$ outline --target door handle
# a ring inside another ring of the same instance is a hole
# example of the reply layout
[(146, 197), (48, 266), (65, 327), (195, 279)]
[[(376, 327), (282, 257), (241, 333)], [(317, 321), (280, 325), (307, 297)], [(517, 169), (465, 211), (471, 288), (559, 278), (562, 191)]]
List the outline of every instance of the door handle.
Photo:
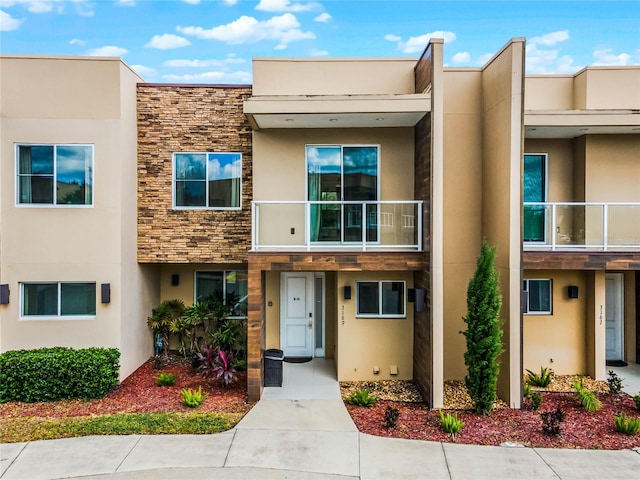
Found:
[(310, 319), (308, 323), (308, 328), (311, 329), (312, 329), (312, 322)]

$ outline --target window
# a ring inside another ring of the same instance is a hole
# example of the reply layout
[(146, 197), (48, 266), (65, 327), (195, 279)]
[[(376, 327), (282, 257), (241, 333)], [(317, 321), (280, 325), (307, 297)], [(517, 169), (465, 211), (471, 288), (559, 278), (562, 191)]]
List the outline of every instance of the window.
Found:
[(174, 194), (174, 206), (180, 208), (240, 209), (241, 202), (242, 157), (240, 153), (174, 153), (174, 177), (175, 181)]
[[(523, 202), (546, 202), (547, 196), (546, 186), (547, 184), (547, 154), (525, 154), (524, 159)], [(541, 205), (524, 205), (523, 232), (523, 238), (525, 242), (545, 242), (546, 208)]]
[(96, 316), (96, 283), (66, 282), (53, 282), (51, 283), (21, 283), (22, 305), (21, 316), (26, 317), (53, 317)]
[[(308, 199), (311, 203), (310, 216), (311, 242), (361, 242), (363, 238), (363, 215), (366, 219), (366, 241), (375, 243), (378, 239), (378, 210), (376, 202), (379, 198), (379, 146), (336, 146), (328, 145), (322, 146), (306, 145)], [(363, 213), (363, 202), (367, 202), (365, 216)]]
[(195, 301), (211, 300), (222, 300), (230, 309), (230, 317), (247, 317), (248, 276), (246, 271), (200, 271), (196, 272), (195, 289)]
[(549, 279), (527, 279), (523, 281), (524, 301), (524, 306), (523, 311), (527, 314), (552, 314), (552, 281)]
[(363, 317), (403, 318), (406, 316), (405, 311), (405, 282), (399, 281), (356, 281), (357, 307), (356, 317)]
[(93, 145), (17, 145), (17, 203), (22, 205), (33, 204), (68, 205), (92, 205)]

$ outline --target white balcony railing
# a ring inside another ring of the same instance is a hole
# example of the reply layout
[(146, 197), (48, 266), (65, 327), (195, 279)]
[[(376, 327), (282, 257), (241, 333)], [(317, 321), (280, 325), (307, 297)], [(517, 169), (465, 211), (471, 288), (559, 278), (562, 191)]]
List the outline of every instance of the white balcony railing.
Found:
[(524, 249), (528, 251), (540, 250), (563, 251), (635, 251), (640, 250), (640, 203), (556, 202), (524, 202), (523, 229)]
[(422, 201), (252, 201), (252, 251), (265, 251), (300, 250), (307, 251), (368, 251), (422, 251)]

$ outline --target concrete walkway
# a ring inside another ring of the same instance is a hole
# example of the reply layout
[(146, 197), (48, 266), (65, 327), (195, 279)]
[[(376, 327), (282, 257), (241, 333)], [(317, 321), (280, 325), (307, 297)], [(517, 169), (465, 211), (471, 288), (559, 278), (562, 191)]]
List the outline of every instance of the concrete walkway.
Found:
[(214, 435), (179, 435), (87, 437), (0, 445), (2, 480), (37, 480), (71, 478), (102, 480), (166, 480), (203, 478), (230, 479), (417, 479), (450, 480), (575, 479), (638, 480), (640, 476), (640, 451), (625, 450), (617, 451), (566, 450), (475, 446), (373, 437), (358, 432), (344, 407), (330, 362), (317, 360), (306, 364), (284, 364), (284, 383), (281, 389), (266, 388), (262, 399), (232, 431)]

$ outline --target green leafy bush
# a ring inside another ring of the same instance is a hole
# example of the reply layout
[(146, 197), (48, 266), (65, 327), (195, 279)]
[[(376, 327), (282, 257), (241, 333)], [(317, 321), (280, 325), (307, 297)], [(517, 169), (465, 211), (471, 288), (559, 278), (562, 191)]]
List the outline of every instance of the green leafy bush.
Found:
[(611, 395), (619, 395), (622, 391), (622, 380), (613, 370), (609, 370), (608, 375), (607, 382), (609, 389)]
[(633, 399), (636, 405), (636, 407), (640, 412), (640, 393), (634, 396)]
[(156, 377), (155, 378), (155, 384), (158, 386), (173, 386), (176, 380), (176, 376), (174, 374), (170, 373), (166, 373), (162, 372)]
[(614, 419), (615, 427), (618, 432), (623, 433), (627, 435), (635, 435), (640, 429), (640, 418), (626, 417), (625, 413), (621, 413), (620, 415), (614, 415)]
[(118, 349), (96, 348), (81, 349), (77, 350), (64, 347), (54, 347), (31, 350), (14, 350), (0, 354), (0, 402), (15, 401), (32, 402), (79, 398), (86, 399), (103, 397), (113, 388), (118, 385), (120, 353)]
[(560, 433), (561, 425), (564, 420), (564, 412), (560, 408), (556, 408), (558, 409), (552, 411), (541, 413), (541, 416), (543, 424), (543, 432), (548, 435), (557, 435)]
[(464, 426), (464, 421), (458, 419), (457, 414), (451, 415), (450, 413), (444, 414), (441, 409), (439, 412), (440, 416), (442, 430), (446, 433), (450, 433), (452, 441), (455, 441), (455, 436)]
[(199, 406), (205, 400), (208, 395), (207, 394), (203, 394), (201, 385), (199, 386), (197, 391), (190, 388), (181, 390), (181, 394), (183, 399), (183, 404), (190, 408), (195, 408)]
[(551, 383), (553, 375), (552, 371), (544, 367), (541, 367), (540, 374), (538, 374), (530, 370), (526, 369), (527, 375), (527, 384), (538, 387), (547, 387)]
[(399, 417), (399, 409), (393, 406), (388, 405), (385, 410), (384, 419), (384, 423), (386, 428), (395, 428)]
[(346, 402), (350, 404), (359, 406), (364, 407), (369, 407), (375, 404), (378, 398), (372, 395), (371, 394), (370, 389), (365, 389), (361, 390), (357, 390), (353, 392), (346, 398)]
[(582, 378), (580, 378), (580, 381), (574, 381), (571, 386), (575, 389), (575, 393), (582, 405), (584, 410), (590, 413), (592, 413), (600, 409), (602, 405), (600, 401), (593, 392), (589, 391), (583, 384)]
[(525, 399), (529, 399), (531, 395), (531, 385), (527, 383), (526, 382), (523, 386), (523, 396)]
[(533, 392), (531, 393), (530, 402), (530, 408), (535, 411), (536, 411), (540, 408), (542, 401), (542, 395), (538, 392)]

